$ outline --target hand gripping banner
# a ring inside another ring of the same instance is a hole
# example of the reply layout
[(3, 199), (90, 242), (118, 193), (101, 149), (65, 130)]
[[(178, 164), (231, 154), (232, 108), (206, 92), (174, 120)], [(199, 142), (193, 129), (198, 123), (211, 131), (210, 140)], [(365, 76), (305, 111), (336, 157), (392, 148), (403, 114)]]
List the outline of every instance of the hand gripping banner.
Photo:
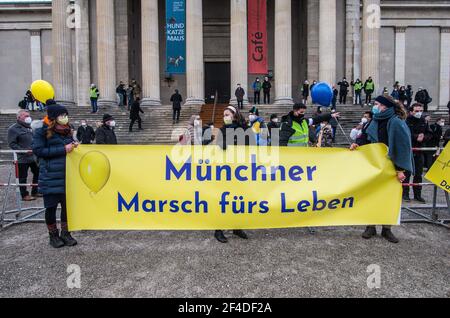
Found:
[(397, 181), (394, 166), (387, 156), (387, 148), (379, 143), (362, 147), (356, 151), (341, 149), (246, 147), (230, 147), (225, 151), (215, 146), (202, 147), (170, 146), (81, 146), (67, 157), (67, 201), (69, 226), (71, 231), (86, 230), (183, 230), (248, 229), (365, 225), (395, 225), (399, 223), (401, 204), (401, 184)]

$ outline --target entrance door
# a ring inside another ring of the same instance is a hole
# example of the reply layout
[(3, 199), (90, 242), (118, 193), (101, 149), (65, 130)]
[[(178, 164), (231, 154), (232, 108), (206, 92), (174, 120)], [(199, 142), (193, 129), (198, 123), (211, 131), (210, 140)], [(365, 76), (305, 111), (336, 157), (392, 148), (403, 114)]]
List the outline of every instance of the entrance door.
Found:
[(230, 62), (206, 62), (205, 65), (205, 85), (206, 103), (210, 104), (214, 103), (214, 96), (217, 89), (218, 95), (218, 103), (220, 104), (229, 103), (231, 96), (230, 97), (231, 85), (231, 81)]

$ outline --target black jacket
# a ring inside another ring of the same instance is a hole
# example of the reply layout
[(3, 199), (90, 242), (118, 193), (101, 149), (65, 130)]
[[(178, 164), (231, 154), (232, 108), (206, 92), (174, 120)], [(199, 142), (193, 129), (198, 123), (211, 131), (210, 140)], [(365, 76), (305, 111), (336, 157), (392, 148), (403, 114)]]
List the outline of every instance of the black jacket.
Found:
[[(292, 128), (293, 124), (293, 120), (301, 125), (304, 120), (309, 120), (309, 118), (301, 117), (295, 117), (292, 111), (288, 115), (283, 117), (280, 132), (280, 140), (279, 144), (282, 148), (288, 146), (289, 140), (296, 131)], [(332, 117), (330, 113), (325, 115), (319, 115), (312, 118), (312, 125), (316, 125), (321, 123), (325, 121), (330, 121)]]
[[(421, 119), (415, 118), (416, 117), (410, 115), (406, 120), (406, 122), (411, 131), (412, 143), (413, 148), (420, 148), (424, 146), (432, 137), (428, 132), (427, 134), (427, 125), (424, 118), (419, 118)], [(417, 139), (420, 134), (424, 134), (424, 138), (423, 142), (418, 142)]]
[(418, 92), (417, 93), (415, 97), (415, 101), (416, 101), (422, 104), (428, 104), (432, 102), (432, 100), (427, 90), (423, 90)]
[(130, 119), (132, 120), (136, 120), (140, 118), (140, 113), (144, 113), (144, 112), (140, 106), (140, 103), (136, 101), (132, 104), (130, 111)]
[(339, 82), (338, 84), (340, 88), (340, 92), (343, 93), (344, 93), (348, 92), (349, 86), (350, 86), (348, 82), (349, 81), (341, 81), (343, 82)]
[(104, 125), (100, 126), (95, 133), (96, 135), (96, 144), (102, 145), (117, 145), (117, 139), (114, 130), (108, 126)]
[[(234, 123), (230, 125), (224, 125), (220, 130), (221, 135), (218, 136), (223, 138), (218, 138), (218, 144), (222, 149), (226, 150), (228, 146), (234, 146), (243, 145), (241, 146), (256, 145), (256, 140), (253, 134), (252, 129), (249, 129), (243, 125), (236, 123)], [(245, 136), (240, 136), (239, 132), (244, 133), (245, 131)]]
[[(18, 122), (11, 126), (8, 130), (8, 143), (9, 147), (13, 150), (32, 150), (33, 133), (31, 128), (25, 124), (24, 124)], [(32, 153), (30, 154), (18, 154), (18, 163), (31, 163), (35, 162), (35, 158)]]
[(82, 144), (92, 144), (92, 143), (95, 139), (95, 134), (94, 129), (90, 126), (85, 126), (87, 127), (80, 126), (77, 131), (77, 140)]
[(173, 104), (173, 109), (177, 110), (181, 109), (181, 104), (183, 101), (183, 100), (182, 96), (178, 93), (172, 95), (170, 100)]
[(272, 87), (272, 83), (271, 85), (270, 81), (264, 81), (262, 85), (262, 86), (264, 93), (269, 93)]
[(432, 136), (431, 140), (429, 141), (429, 145), (432, 147), (439, 147), (439, 145), (443, 135), (443, 130), (441, 126), (436, 123), (432, 125), (431, 124), (430, 129)]

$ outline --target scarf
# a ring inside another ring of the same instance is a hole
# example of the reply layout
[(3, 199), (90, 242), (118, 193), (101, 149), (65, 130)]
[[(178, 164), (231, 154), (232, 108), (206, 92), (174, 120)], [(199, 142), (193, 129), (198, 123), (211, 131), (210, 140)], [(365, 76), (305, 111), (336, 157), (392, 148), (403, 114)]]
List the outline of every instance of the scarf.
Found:
[(370, 123), (367, 130), (368, 139), (373, 143), (379, 143), (378, 134), (378, 125), (380, 121), (388, 120), (387, 130), (389, 143), (389, 150), (388, 157), (392, 160), (396, 167), (410, 172), (414, 175), (414, 165), (412, 147), (411, 131), (404, 121), (399, 118), (395, 113), (395, 108), (388, 108), (387, 110), (381, 113), (374, 115), (374, 119)]

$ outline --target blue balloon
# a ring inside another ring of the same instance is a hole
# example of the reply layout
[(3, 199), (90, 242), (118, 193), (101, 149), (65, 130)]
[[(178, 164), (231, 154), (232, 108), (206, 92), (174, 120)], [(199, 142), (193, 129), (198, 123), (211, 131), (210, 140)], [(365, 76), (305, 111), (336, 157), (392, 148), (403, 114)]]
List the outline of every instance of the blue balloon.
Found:
[(330, 107), (333, 99), (333, 92), (332, 88), (328, 83), (324, 82), (320, 82), (315, 85), (312, 90), (311, 96), (312, 96), (313, 103), (319, 104), (320, 105), (324, 107)]

